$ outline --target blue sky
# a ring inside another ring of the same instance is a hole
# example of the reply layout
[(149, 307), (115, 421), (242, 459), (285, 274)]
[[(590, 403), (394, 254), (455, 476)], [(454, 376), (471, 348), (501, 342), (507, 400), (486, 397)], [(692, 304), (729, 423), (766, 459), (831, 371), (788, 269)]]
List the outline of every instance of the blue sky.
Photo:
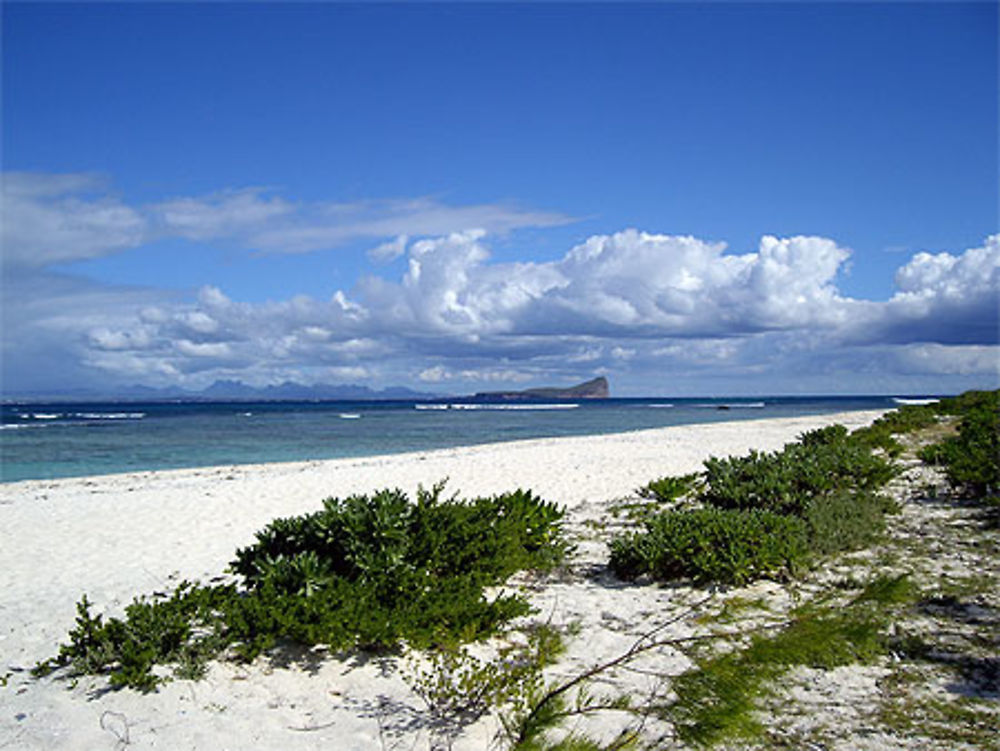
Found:
[(996, 3), (293, 4), (11, 3), (3, 4), (3, 390), (132, 385), (202, 387), (221, 377), (259, 385), (284, 381), (402, 385), (443, 393), (572, 382), (602, 374), (618, 395), (950, 392), (997, 385), (1000, 241), (998, 237), (997, 8)]

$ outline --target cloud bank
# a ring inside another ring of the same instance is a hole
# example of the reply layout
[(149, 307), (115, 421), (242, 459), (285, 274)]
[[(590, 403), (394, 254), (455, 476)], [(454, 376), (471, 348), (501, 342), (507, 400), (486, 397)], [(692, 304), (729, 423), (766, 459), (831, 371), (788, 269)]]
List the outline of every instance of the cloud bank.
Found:
[[(58, 363), (62, 379), (202, 387), (221, 377), (260, 385), (282, 381), (424, 384), (458, 390), (481, 382), (552, 383), (607, 373), (633, 393), (934, 391), (997, 383), (998, 305), (1000, 298), (1000, 234), (987, 237), (981, 246), (950, 253), (918, 253), (896, 271), (894, 295), (886, 301), (849, 299), (837, 287), (852, 252), (831, 239), (811, 236), (762, 237), (753, 252), (732, 252), (721, 242), (630, 229), (588, 237), (551, 262), (496, 262), (490, 248), (497, 235), (570, 221), (563, 215), (497, 205), (449, 206), (430, 199), (299, 204), (254, 188), (130, 207), (93, 177), (9, 175), (4, 180), (5, 381), (18, 384), (38, 380), (38, 369)], [(373, 270), (349, 289), (332, 290), (325, 300), (302, 296), (259, 304), (230, 299), (222, 282), (210, 279), (192, 299), (179, 299), (157, 288), (125, 289), (56, 273), (59, 264), (137, 248), (166, 235), (272, 253), (311, 253), (368, 238)], [(404, 257), (406, 269), (392, 277), (376, 275), (381, 264)]]

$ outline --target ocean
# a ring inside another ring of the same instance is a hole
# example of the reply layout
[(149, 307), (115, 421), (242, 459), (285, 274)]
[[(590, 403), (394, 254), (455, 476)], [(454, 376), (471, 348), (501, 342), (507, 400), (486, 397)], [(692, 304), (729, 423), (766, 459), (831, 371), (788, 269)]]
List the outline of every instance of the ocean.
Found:
[(899, 402), (887, 396), (853, 396), (849, 397), (774, 397), (735, 399), (617, 399), (550, 403), (486, 403), (463, 400), (421, 401), (207, 402), (4, 403), (0, 426), (0, 482), (192, 467), (353, 457), (428, 450), (534, 438), (614, 433), (687, 424), (894, 408)]

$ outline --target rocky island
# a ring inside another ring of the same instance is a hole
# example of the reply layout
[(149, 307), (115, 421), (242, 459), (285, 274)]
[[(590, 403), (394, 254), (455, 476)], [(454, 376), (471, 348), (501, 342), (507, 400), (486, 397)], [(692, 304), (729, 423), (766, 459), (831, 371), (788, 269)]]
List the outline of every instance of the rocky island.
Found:
[(487, 392), (481, 392), (474, 395), (474, 399), (521, 401), (546, 400), (597, 399), (605, 399), (609, 397), (609, 387), (607, 379), (602, 376), (568, 388), (557, 388), (551, 387), (535, 388), (519, 391)]

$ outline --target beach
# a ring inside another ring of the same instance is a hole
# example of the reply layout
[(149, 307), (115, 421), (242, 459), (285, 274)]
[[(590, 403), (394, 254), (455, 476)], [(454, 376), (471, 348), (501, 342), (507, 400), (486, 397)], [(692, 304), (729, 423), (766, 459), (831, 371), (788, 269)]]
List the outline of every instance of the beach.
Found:
[[(447, 479), (447, 492), (470, 498), (524, 488), (567, 508), (567, 523), (579, 546), (568, 575), (559, 580), (526, 585), (541, 617), (557, 624), (577, 623), (581, 628), (555, 672), (567, 673), (625, 650), (664, 608), (679, 607), (693, 597), (690, 588), (618, 587), (600, 569), (606, 561), (606, 541), (586, 530), (608, 515), (609, 502), (633, 495), (637, 487), (657, 477), (697, 471), (706, 458), (778, 449), (805, 431), (838, 422), (852, 429), (869, 423), (881, 413), (866, 411), (819, 416), (689, 425), (621, 434), (534, 440), (368, 458), (217, 467), (10, 483), (0, 486), (0, 734), (0, 748), (50, 749), (145, 748), (420, 749), (432, 746), (435, 731), (427, 724), (425, 707), (406, 679), (406, 654), (371, 659), (361, 654), (300, 658), (283, 664), (264, 657), (249, 665), (214, 663), (203, 681), (174, 680), (148, 696), (130, 690), (108, 691), (102, 678), (29, 677), (35, 662), (54, 656), (74, 621), (76, 602), (86, 593), (98, 612), (118, 616), (135, 595), (168, 591), (183, 579), (209, 580), (222, 574), (237, 548), (253, 542), (255, 532), (272, 519), (316, 510), (324, 498), (398, 487), (409, 493)], [(450, 740), (456, 749), (489, 749), (499, 727), (494, 718), (484, 717)], [(684, 668), (683, 655), (662, 656), (676, 673)]]

